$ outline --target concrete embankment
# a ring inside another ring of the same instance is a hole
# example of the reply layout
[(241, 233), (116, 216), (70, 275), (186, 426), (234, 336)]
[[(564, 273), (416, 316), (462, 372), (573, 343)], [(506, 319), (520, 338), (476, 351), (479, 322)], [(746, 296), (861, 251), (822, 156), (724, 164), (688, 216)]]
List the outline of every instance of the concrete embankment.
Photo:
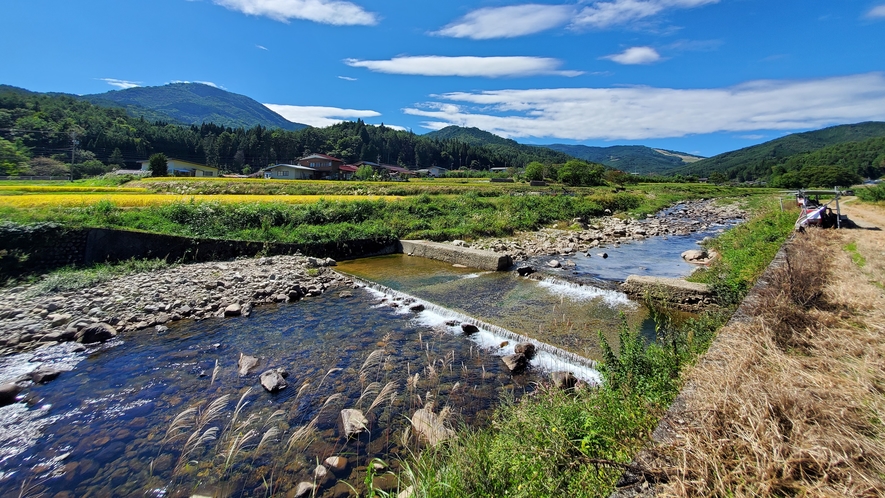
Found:
[(708, 285), (700, 283), (689, 282), (681, 279), (675, 278), (630, 275), (621, 286), (621, 290), (632, 297), (641, 298), (649, 296), (655, 299), (661, 299), (685, 311), (700, 311), (715, 304), (715, 298), (712, 291)]
[(512, 266), (512, 260), (510, 255), (447, 244), (426, 241), (412, 240), (400, 240), (401, 252), (411, 256), (418, 256), (466, 266), (483, 270), (498, 271), (505, 270)]

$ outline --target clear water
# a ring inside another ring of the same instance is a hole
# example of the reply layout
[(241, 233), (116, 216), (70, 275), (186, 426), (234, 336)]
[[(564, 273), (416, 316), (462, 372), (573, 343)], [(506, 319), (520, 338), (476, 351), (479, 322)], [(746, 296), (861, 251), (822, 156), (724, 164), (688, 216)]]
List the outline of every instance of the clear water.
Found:
[[(429, 401), (452, 408), (452, 419), (470, 424), (483, 423), (504, 395), (519, 398), (547, 374), (541, 369), (512, 377), (497, 356), (505, 351), (494, 343), (494, 335), (480, 334), (470, 341), (444, 324), (447, 317), (434, 312), (415, 314), (381, 303), (377, 292), (356, 288), (351, 298), (339, 298), (337, 292), (291, 304), (255, 310), (252, 317), (177, 323), (165, 334), (128, 335), (121, 341), (77, 354), (61, 347), (56, 355), (21, 355), (0, 360), (0, 372), (24, 372), (44, 362), (74, 368), (48, 384), (31, 387), (26, 402), (0, 408), (0, 496), (16, 496), (25, 488), (28, 495), (63, 496), (187, 496), (193, 493), (221, 496), (263, 496), (278, 492), (282, 497), (302, 481), (311, 481), (314, 467), (330, 455), (344, 455), (351, 461), (346, 471), (336, 476), (360, 489), (370, 457), (380, 457), (393, 464), (408, 446), (416, 449), (415, 435), (403, 442), (409, 415)], [(196, 430), (192, 421), (184, 430), (168, 432), (176, 416), (195, 405), (205, 414), (209, 403), (227, 395), (217, 419), (206, 424), (197, 436), (216, 426), (216, 439), (188, 447), (186, 440)], [(338, 426), (338, 414), (342, 408), (362, 408), (369, 420), (370, 435), (345, 441)], [(274, 366), (287, 368), (289, 387), (277, 394), (269, 394), (258, 385), (258, 373)], [(261, 357), (261, 367), (243, 379), (236, 373), (240, 353)], [(286, 449), (290, 436), (313, 421), (315, 437)], [(395, 382), (396, 396), (379, 402), (369, 411), (381, 387)], [(241, 395), (245, 402), (234, 428), (228, 428)], [(250, 431), (256, 432), (237, 452), (228, 450)], [(374, 350), (382, 360), (360, 372)], [(281, 432), (256, 448), (271, 427)], [(328, 485), (321, 494), (334, 494)], [(182, 457), (185, 446), (194, 450)]]

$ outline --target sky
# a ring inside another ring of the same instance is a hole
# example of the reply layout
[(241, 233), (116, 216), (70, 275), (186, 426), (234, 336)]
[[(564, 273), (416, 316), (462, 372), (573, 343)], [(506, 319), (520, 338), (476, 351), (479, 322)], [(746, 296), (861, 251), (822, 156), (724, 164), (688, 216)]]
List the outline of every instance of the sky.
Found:
[(83, 0), (0, 0), (4, 21), (0, 36), (0, 82), (36, 91), (88, 94), (137, 86), (155, 86), (179, 81), (202, 82), (254, 98), (290, 120), (316, 126), (357, 119), (424, 133), (450, 125), (474, 126), (527, 144), (642, 145), (708, 156), (768, 141), (792, 133), (839, 124), (885, 120), (885, 0), (585, 0), (524, 2), (501, 0)]

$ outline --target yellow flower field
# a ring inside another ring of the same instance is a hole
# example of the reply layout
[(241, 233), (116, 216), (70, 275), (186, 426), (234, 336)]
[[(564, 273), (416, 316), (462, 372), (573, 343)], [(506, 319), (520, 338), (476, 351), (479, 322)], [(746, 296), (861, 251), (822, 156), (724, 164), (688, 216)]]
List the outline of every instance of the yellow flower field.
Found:
[(7, 185), (0, 185), (0, 192), (8, 191), (27, 192), (43, 192), (47, 193), (52, 192), (67, 193), (86, 192), (118, 192), (127, 193), (148, 192), (147, 188), (113, 187), (70, 186), (53, 186), (47, 185), (43, 186)]
[(211, 201), (225, 203), (267, 203), (274, 202), (294, 204), (306, 204), (318, 202), (321, 200), (332, 201), (379, 200), (398, 200), (402, 198), (397, 196), (347, 195), (177, 195), (155, 194), (127, 194), (105, 195), (83, 194), (71, 193), (73, 194), (41, 194), (10, 196), (0, 196), (0, 206), (19, 208), (60, 207), (85, 207), (93, 205), (101, 201), (109, 201), (118, 207), (146, 207), (179, 202), (202, 202)]

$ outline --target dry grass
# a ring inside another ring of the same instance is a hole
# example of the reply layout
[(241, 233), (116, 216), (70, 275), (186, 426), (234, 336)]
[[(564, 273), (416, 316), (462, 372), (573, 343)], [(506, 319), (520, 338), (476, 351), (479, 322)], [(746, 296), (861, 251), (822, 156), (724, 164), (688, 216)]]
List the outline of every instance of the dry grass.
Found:
[(800, 237), (789, 256), (789, 265), (772, 277), (770, 287), (758, 302), (754, 321), (724, 330), (702, 363), (690, 375), (684, 416), (689, 421), (672, 442), (656, 449), (675, 464), (668, 482), (658, 490), (664, 496), (884, 496), (885, 488), (885, 429), (881, 418), (885, 410), (885, 305), (882, 291), (870, 281), (881, 280), (883, 275), (871, 276), (852, 263), (850, 257), (841, 250), (845, 238), (856, 234), (813, 230)]
[(356, 195), (230, 195), (226, 194), (210, 195), (190, 195), (127, 193), (112, 194), (70, 193), (59, 192), (54, 194), (34, 194), (7, 196), (0, 197), (0, 206), (20, 208), (67, 207), (88, 207), (103, 201), (108, 201), (121, 208), (146, 207), (169, 204), (176, 202), (197, 202), (214, 201), (227, 204), (238, 203), (274, 202), (292, 204), (312, 204), (323, 200), (327, 201), (386, 200), (390, 201), (403, 199), (397, 196)]

